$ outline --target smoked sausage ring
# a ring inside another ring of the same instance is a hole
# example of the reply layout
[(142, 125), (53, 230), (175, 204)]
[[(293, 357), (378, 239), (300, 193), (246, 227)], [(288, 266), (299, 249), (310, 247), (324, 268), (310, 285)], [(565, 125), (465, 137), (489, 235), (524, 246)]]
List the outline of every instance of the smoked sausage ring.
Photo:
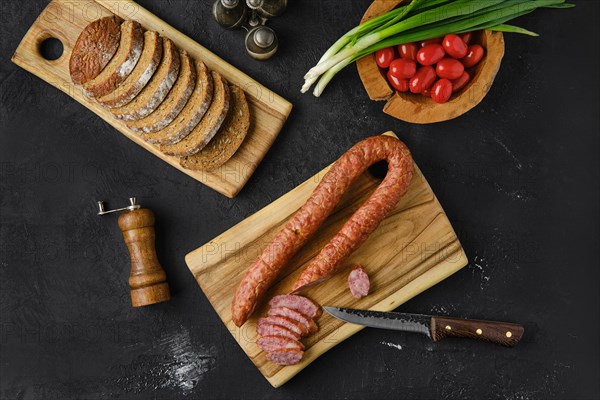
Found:
[(341, 266), (342, 262), (360, 246), (394, 208), (407, 190), (413, 175), (413, 161), (410, 152), (404, 143), (394, 137), (386, 136), (377, 136), (368, 138), (356, 144), (336, 161), (320, 182), (307, 201), (288, 221), (280, 232), (276, 235), (249, 269), (238, 287), (232, 303), (232, 319), (238, 327), (242, 326), (252, 313), (258, 303), (292, 257), (316, 232), (325, 220), (332, 212), (352, 183), (372, 165), (380, 161), (388, 161), (388, 171), (382, 182), (370, 197), (352, 216), (332, 239), (308, 265), (293, 286), (293, 292), (318, 283), (333, 275)]

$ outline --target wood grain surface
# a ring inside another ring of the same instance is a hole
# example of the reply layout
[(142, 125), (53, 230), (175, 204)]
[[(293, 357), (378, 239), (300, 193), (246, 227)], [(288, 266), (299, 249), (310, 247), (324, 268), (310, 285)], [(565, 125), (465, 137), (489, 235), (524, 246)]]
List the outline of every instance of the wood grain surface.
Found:
[[(84, 1), (53, 0), (40, 15), (24, 37), (12, 58), (13, 62), (64, 92), (91, 110), (130, 139), (169, 164), (226, 196), (233, 197), (239, 193), (264, 157), (277, 136), (291, 111), (292, 104), (226, 62), (211, 52), (134, 2), (126, 0), (112, 1), (106, 0)], [(251, 117), (251, 125), (250, 130), (242, 146), (230, 160), (217, 170), (209, 172), (187, 170), (180, 166), (178, 158), (166, 156), (154, 145), (147, 143), (128, 128), (123, 121), (117, 119), (108, 111), (84, 95), (82, 87), (72, 84), (69, 73), (69, 59), (76, 40), (84, 27), (95, 19), (114, 14), (123, 18), (137, 20), (145, 29), (156, 31), (172, 40), (179, 47), (188, 51), (190, 55), (205, 62), (208, 67), (219, 72), (230, 82), (240, 87), (245, 91), (250, 105)], [(49, 38), (55, 38), (63, 42), (64, 52), (61, 57), (52, 61), (44, 59), (40, 52), (40, 43)], [(96, 150), (90, 147), (89, 152)]]
[[(360, 248), (346, 261), (345, 265), (362, 264), (371, 280), (371, 294), (359, 300), (353, 298), (347, 286), (348, 267), (329, 280), (307, 291), (309, 297), (323, 305), (390, 311), (465, 266), (467, 259), (455, 233), (442, 208), (420, 170), (417, 168), (408, 191), (396, 208)], [(273, 386), (281, 386), (326, 351), (362, 329), (360, 326), (344, 323), (325, 314), (318, 320), (320, 331), (305, 340), (306, 354), (299, 365), (282, 367), (267, 361), (265, 353), (256, 346), (256, 320), (267, 313), (265, 304), (260, 305), (250, 320), (238, 329), (231, 320), (231, 302), (236, 289), (247, 269), (291, 215), (303, 205), (326, 172), (328, 167), (269, 205), (186, 256), (187, 265), (223, 322), (250, 359)], [(350, 189), (334, 212), (326, 221), (319, 231), (290, 262), (279, 281), (267, 294), (267, 298), (289, 291), (293, 283), (307, 264), (362, 204), (379, 184), (381, 180), (365, 173)]]
[[(438, 104), (430, 98), (408, 92), (402, 93), (395, 91), (389, 84), (386, 78), (377, 65), (374, 54), (368, 55), (357, 61), (357, 67), (359, 75), (367, 93), (372, 100), (382, 100), (386, 101), (383, 111), (388, 114), (403, 121), (420, 124), (425, 124), (445, 121), (458, 117), (478, 105), (488, 93), (499, 70), (505, 49), (503, 33), (487, 31), (478, 31), (473, 37), (472, 44), (481, 44), (486, 50), (484, 56), (478, 65), (468, 70), (471, 74), (471, 81), (459, 92), (453, 95), (449, 101), (443, 104)], [(361, 23), (393, 9), (399, 4), (409, 2), (405, 0), (375, 0), (365, 13), (361, 21)]]
[(165, 271), (160, 264), (157, 256), (155, 242), (155, 220), (154, 213), (145, 207), (135, 210), (124, 212), (118, 217), (118, 224), (123, 234), (124, 240), (130, 253), (131, 265), (129, 280), (132, 307), (139, 307), (170, 300), (170, 292)]

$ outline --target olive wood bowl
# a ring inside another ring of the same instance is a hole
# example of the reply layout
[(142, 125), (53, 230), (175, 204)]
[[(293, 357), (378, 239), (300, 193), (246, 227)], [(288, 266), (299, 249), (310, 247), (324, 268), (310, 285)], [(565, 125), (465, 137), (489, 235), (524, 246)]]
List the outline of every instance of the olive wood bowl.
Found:
[[(471, 80), (460, 92), (453, 94), (449, 101), (443, 104), (436, 103), (431, 98), (409, 92), (403, 93), (395, 91), (389, 84), (384, 73), (377, 65), (374, 54), (368, 55), (357, 61), (357, 67), (361, 80), (371, 100), (387, 101), (383, 109), (384, 112), (396, 118), (410, 123), (425, 124), (449, 120), (457, 117), (467, 112), (480, 103), (489, 91), (500, 67), (504, 52), (504, 40), (502, 32), (485, 31), (474, 32), (471, 44), (481, 44), (485, 50), (484, 57), (477, 65), (467, 70), (471, 76)], [(364, 14), (361, 23), (391, 10), (406, 0), (375, 0)]]

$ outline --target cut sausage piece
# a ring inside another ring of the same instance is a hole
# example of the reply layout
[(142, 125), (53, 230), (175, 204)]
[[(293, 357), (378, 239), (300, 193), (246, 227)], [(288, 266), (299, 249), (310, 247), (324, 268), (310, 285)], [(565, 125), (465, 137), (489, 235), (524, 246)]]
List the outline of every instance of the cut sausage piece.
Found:
[(144, 34), (144, 45), (141, 56), (135, 67), (129, 76), (112, 92), (96, 99), (102, 105), (109, 108), (114, 108), (123, 106), (131, 102), (142, 90), (148, 83), (158, 68), (163, 55), (163, 41), (156, 32), (148, 31)]
[(277, 307), (286, 307), (298, 311), (308, 317), (313, 319), (317, 319), (321, 316), (322, 312), (322, 308), (316, 303), (306, 297), (297, 295), (278, 295), (269, 300), (269, 305), (274, 308)]
[(352, 183), (372, 165), (380, 161), (388, 161), (388, 171), (385, 178), (379, 186), (305, 269), (291, 289), (295, 292), (327, 279), (340, 269), (345, 259), (360, 246), (394, 208), (407, 190), (413, 175), (413, 161), (407, 146), (396, 138), (382, 135), (365, 139), (354, 146), (334, 163), (304, 205), (288, 221), (282, 229), (265, 248), (260, 256), (250, 267), (238, 286), (232, 304), (232, 319), (238, 327), (244, 324), (293, 255), (314, 235), (325, 220), (332, 212)]
[(300, 362), (305, 352), (295, 349), (284, 349), (282, 350), (278, 350), (267, 353), (267, 359), (270, 361), (283, 366), (294, 365)]
[(141, 119), (127, 123), (128, 127), (135, 132), (140, 133), (147, 133), (159, 131), (172, 122), (179, 114), (185, 106), (195, 87), (196, 83), (196, 69), (193, 61), (185, 51), (180, 51), (180, 60), (181, 64), (178, 78), (173, 87), (165, 99), (156, 110), (147, 116)]
[(348, 277), (348, 285), (352, 295), (354, 298), (359, 299), (368, 295), (370, 288), (370, 281), (368, 276), (365, 272), (361, 266), (356, 266), (350, 273)]
[(162, 38), (163, 44), (163, 55), (158, 69), (144, 89), (128, 104), (122, 107), (116, 108), (110, 110), (117, 118), (129, 121), (140, 119), (145, 117), (155, 111), (167, 96), (175, 83), (179, 74), (180, 64), (180, 59), (179, 52), (172, 41), (167, 38)]
[(268, 315), (271, 316), (281, 316), (292, 319), (301, 323), (306, 329), (306, 333), (304, 336), (310, 335), (316, 332), (318, 328), (314, 321), (312, 319), (297, 311), (286, 307), (274, 307), (269, 310)]
[(144, 34), (141, 26), (138, 22), (127, 20), (121, 26), (121, 32), (120, 43), (117, 51), (110, 61), (97, 77), (83, 84), (84, 91), (88, 97), (98, 98), (114, 91), (131, 73), (137, 64), (141, 56), (144, 43)]
[(174, 121), (161, 130), (143, 135), (144, 140), (150, 143), (157, 144), (173, 144), (178, 142), (188, 135), (198, 124), (205, 114), (211, 103), (213, 94), (213, 80), (206, 66), (203, 62), (195, 60), (195, 67), (197, 76), (195, 88), (185, 106)]
[(76, 84), (81, 85), (95, 78), (105, 68), (117, 51), (120, 41), (122, 19), (116, 16), (111, 16), (96, 20), (86, 26), (79, 36), (73, 48), (72, 54), (69, 63), (69, 68), (72, 81)]
[(271, 324), (267, 323), (263, 323), (257, 327), (257, 332), (259, 336), (283, 336), (295, 340), (299, 340), (301, 336), (300, 335), (285, 327), (280, 325)]
[(271, 324), (280, 325), (292, 331), (298, 335), (303, 337), (304, 328), (302, 324), (289, 318), (278, 316), (268, 316), (270, 317), (259, 318), (258, 323), (259, 327), (264, 324)]
[(304, 345), (296, 339), (291, 339), (286, 337), (280, 336), (265, 336), (258, 339), (257, 344), (263, 351), (269, 352), (284, 349), (291, 349), (304, 350)]
[(196, 153), (206, 146), (220, 128), (227, 114), (229, 107), (229, 87), (227, 82), (217, 71), (212, 71), (212, 75), (214, 83), (214, 92), (212, 102), (206, 113), (198, 125), (184, 138), (180, 141), (174, 144), (161, 145), (160, 150), (167, 155), (182, 157), (192, 155)]

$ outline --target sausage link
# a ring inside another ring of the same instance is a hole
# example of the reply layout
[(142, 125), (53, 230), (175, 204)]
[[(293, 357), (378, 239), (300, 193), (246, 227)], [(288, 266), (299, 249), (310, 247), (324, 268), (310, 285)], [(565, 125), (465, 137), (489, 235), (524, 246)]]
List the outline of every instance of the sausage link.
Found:
[(336, 235), (311, 262), (293, 286), (294, 292), (322, 281), (328, 278), (339, 269), (341, 263), (366, 240), (379, 224), (395, 207), (407, 190), (413, 174), (413, 161), (407, 146), (396, 138), (385, 136), (376, 136), (361, 141), (340, 157), (325, 175), (304, 205), (290, 219), (249, 269), (239, 285), (232, 303), (232, 319), (237, 326), (242, 326), (252, 313), (258, 303), (292, 257), (316, 232), (325, 220), (332, 212), (352, 183), (372, 165), (384, 159), (388, 164), (388, 171), (386, 177), (370, 197), (354, 214)]

